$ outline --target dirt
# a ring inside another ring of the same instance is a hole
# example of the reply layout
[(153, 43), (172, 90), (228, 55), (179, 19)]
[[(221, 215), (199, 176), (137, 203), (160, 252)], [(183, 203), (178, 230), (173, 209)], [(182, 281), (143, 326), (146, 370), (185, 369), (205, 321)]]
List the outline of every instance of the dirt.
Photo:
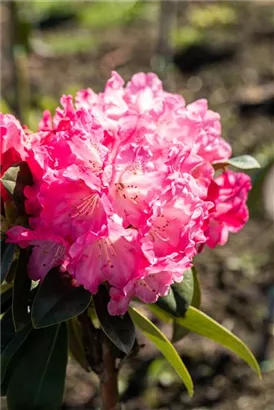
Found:
[[(146, 410), (150, 409), (167, 410), (193, 409), (200, 410), (274, 410), (274, 359), (273, 320), (268, 322), (269, 306), (273, 300), (274, 268), (273, 252), (274, 246), (273, 221), (268, 210), (274, 185), (273, 180), (268, 181), (268, 196), (259, 195), (256, 208), (252, 211), (250, 220), (242, 232), (231, 236), (227, 245), (214, 250), (206, 250), (196, 261), (203, 291), (202, 309), (242, 338), (251, 348), (261, 363), (263, 374), (262, 381), (241, 361), (224, 349), (195, 335), (189, 335), (177, 346), (193, 378), (195, 389), (194, 399), (190, 400), (184, 388), (176, 378), (151, 380), (148, 371), (152, 360), (157, 353), (150, 344), (121, 371), (121, 388), (124, 408), (131, 410)], [(237, 18), (233, 23), (222, 25), (215, 24), (203, 31), (203, 41), (189, 53), (189, 49), (177, 47), (172, 60), (178, 65), (169, 63), (166, 84), (171, 91), (183, 94), (187, 102), (203, 97), (208, 99), (210, 107), (221, 114), (224, 137), (231, 143), (235, 155), (246, 153), (256, 156), (263, 164), (267, 163), (273, 142), (273, 95), (270, 91), (274, 83), (273, 39), (274, 27), (274, 3), (254, 1), (250, 2), (233, 2), (233, 9)], [(133, 73), (140, 71), (150, 71), (157, 38), (157, 23), (145, 18), (140, 18), (124, 26), (90, 29), (86, 33), (98, 43), (91, 50), (64, 56), (56, 55), (45, 56), (39, 48), (30, 53), (28, 66), (30, 75), (33, 107), (40, 110), (39, 96), (45, 95), (56, 99), (64, 92), (72, 88), (93, 87), (96, 91), (101, 90), (112, 69), (116, 69), (127, 81)], [(95, 409), (99, 406), (95, 378), (84, 373), (73, 361), (69, 363), (64, 404), (64, 409)], [(179, 28), (189, 25), (189, 16), (192, 9), (205, 6), (196, 2), (179, 2)], [(7, 61), (2, 63), (2, 94), (7, 100), (12, 86)], [(76, 24), (67, 23), (52, 30), (66, 32), (71, 36), (79, 30)], [(258, 91), (255, 97), (249, 90), (254, 88)], [(44, 35), (42, 31), (36, 33), (40, 40)], [(227, 53), (226, 57), (218, 59), (218, 55)]]

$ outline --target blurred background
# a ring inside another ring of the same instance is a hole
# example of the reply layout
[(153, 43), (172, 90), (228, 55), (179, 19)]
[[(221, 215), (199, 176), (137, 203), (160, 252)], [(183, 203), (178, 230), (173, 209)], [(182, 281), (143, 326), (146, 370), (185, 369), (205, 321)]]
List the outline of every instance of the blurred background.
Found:
[[(33, 1), (1, 2), (1, 111), (13, 113), (31, 129), (36, 130), (43, 109), (54, 110), (62, 94), (74, 94), (78, 89), (90, 87), (97, 91), (102, 90), (113, 69), (127, 80), (138, 71), (156, 71), (169, 91), (182, 94), (188, 103), (202, 97), (208, 99), (210, 108), (221, 113), (224, 138), (230, 142), (235, 156), (245, 153), (255, 156), (263, 168), (250, 173), (254, 187), (249, 200), (250, 220), (242, 232), (230, 238), (227, 246), (205, 252), (196, 259), (203, 292), (202, 309), (242, 338), (254, 352), (261, 365), (264, 381), (259, 381), (249, 368), (227, 351), (196, 335), (189, 335), (176, 345), (193, 378), (195, 386), (195, 396), (191, 401), (178, 378), (152, 346), (140, 337), (140, 342), (147, 346), (121, 369), (120, 390), (125, 408), (131, 410), (178, 410), (185, 409), (208, 410), (274, 410), (274, 272), (274, 226), (274, 122), (274, 1), (140, 1)], [(71, 359), (68, 368), (63, 409), (99, 409), (99, 401), (96, 391), (97, 379), (83, 370)], [(170, 335), (170, 329), (164, 325), (164, 331)]]

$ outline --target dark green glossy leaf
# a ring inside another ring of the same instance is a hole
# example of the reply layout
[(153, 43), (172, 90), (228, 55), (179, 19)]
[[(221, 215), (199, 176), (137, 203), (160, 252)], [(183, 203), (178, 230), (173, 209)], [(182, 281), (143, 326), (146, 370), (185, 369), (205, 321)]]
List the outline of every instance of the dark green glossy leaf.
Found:
[[(4, 236), (1, 240), (1, 245), (0, 249), (1, 253), (1, 261), (2, 261), (5, 249), (8, 244), (6, 242), (7, 237), (5, 233), (3, 234)], [(9, 227), (5, 228), (8, 229), (8, 228)], [(2, 271), (2, 266), (1, 269)]]
[(22, 330), (22, 331), (15, 333), (11, 340), (10, 341), (5, 348), (1, 355), (1, 384), (3, 383), (5, 378), (8, 367), (12, 359), (18, 350), (22, 345), (28, 336), (33, 326), (29, 325)]
[[(199, 281), (198, 274), (195, 267), (192, 267), (191, 270), (193, 277), (193, 292), (192, 296), (191, 305), (197, 308), (199, 308), (201, 303), (201, 294), (200, 285)], [(177, 324), (175, 320), (173, 322), (173, 327), (172, 342), (176, 342), (180, 340), (188, 334), (189, 332), (188, 330)]]
[(100, 286), (98, 292), (93, 298), (96, 311), (99, 321), (103, 330), (106, 335), (113, 343), (116, 347), (128, 355), (132, 349), (134, 345), (135, 339), (135, 327), (128, 313), (127, 313), (122, 317), (116, 316), (112, 316), (108, 313), (107, 306), (109, 299), (109, 295), (107, 290), (104, 286)]
[(82, 287), (74, 285), (73, 279), (67, 274), (59, 272), (58, 268), (53, 268), (47, 275), (39, 287), (33, 302), (31, 314), (33, 326), (37, 328), (45, 327), (71, 319), (71, 318), (80, 314), (87, 308), (91, 300), (91, 294)]
[(83, 341), (83, 337), (81, 325), (78, 320), (76, 316), (67, 322), (68, 334), (68, 343), (69, 349), (71, 353), (74, 358), (80, 365), (84, 370), (89, 371), (89, 365), (86, 358), (84, 350)]
[(12, 312), (11, 308), (9, 308), (2, 317), (1, 320), (1, 354), (12, 339), (14, 337), (15, 333), (14, 325), (13, 323)]
[(32, 176), (27, 163), (25, 162), (20, 162), (15, 164), (8, 169), (3, 175), (1, 179), (2, 183), (9, 193), (12, 196), (16, 203), (20, 208), (24, 208), (24, 203), (25, 197), (23, 192), (26, 185), (32, 185), (33, 181)]
[(1, 253), (1, 283), (2, 283), (9, 271), (13, 262), (13, 261), (17, 247), (17, 245), (9, 243), (2, 243), (1, 246), (2, 246)]
[(190, 304), (192, 300), (193, 296), (194, 288), (194, 284), (193, 275), (191, 269), (188, 269), (184, 274), (183, 282), (172, 285), (169, 293), (167, 296), (159, 298), (157, 305), (163, 310), (173, 315), (179, 317), (184, 315)]
[(13, 318), (16, 331), (22, 330), (25, 326), (31, 322), (30, 314), (29, 309), (29, 304), (31, 285), (31, 280), (28, 275), (27, 266), (29, 258), (29, 253), (28, 249), (22, 249), (20, 252), (19, 261), (17, 266), (17, 270), (15, 276), (13, 290), (13, 301), (12, 306)]
[(136, 325), (144, 334), (148, 339), (152, 341), (155, 345), (162, 353), (166, 358), (181, 378), (185, 385), (190, 396), (194, 395), (193, 394), (193, 383), (191, 377), (188, 372), (185, 366), (173, 345), (161, 331), (147, 318), (138, 311), (136, 309), (130, 308), (129, 312), (131, 317)]
[(13, 282), (17, 268), (18, 264), (18, 257), (14, 257), (16, 258), (14, 259), (7, 275), (6, 276), (5, 281), (10, 284)]
[(255, 358), (252, 353), (243, 341), (242, 341), (236, 336), (213, 319), (208, 316), (204, 313), (194, 307), (190, 306), (186, 313), (184, 317), (180, 318), (175, 318), (176, 322), (180, 325), (187, 329), (200, 335), (208, 338), (214, 341), (231, 350), (249, 364), (251, 368), (253, 368), (260, 376), (260, 369), (258, 364)]
[(11, 306), (3, 316), (1, 320), (1, 396), (6, 395), (8, 386), (9, 380), (14, 368), (16, 361), (17, 352), (27, 336), (26, 331), (28, 334), (31, 327), (28, 329), (24, 328), (23, 334), (16, 333), (14, 326)]
[(21, 409), (36, 410), (55, 410), (59, 409), (62, 403), (67, 360), (67, 333), (66, 324), (63, 323), (58, 325), (48, 327), (43, 329), (33, 330), (24, 344), (18, 353), (20, 354), (14, 367), (8, 384), (7, 395), (7, 401), (9, 410), (17, 410)]
[(12, 302), (12, 295), (13, 291), (12, 289), (12, 285), (7, 283), (2, 285), (1, 286), (1, 314), (5, 312), (11, 306)]
[[(13, 321), (11, 308), (9, 308), (2, 317), (1, 320), (1, 355), (5, 349), (8, 345), (14, 336), (15, 335), (15, 331)], [(1, 396), (5, 396), (7, 391), (8, 384), (8, 380), (7, 376), (5, 381), (1, 383)], [(10, 374), (12, 369), (11, 368), (9, 372)]]

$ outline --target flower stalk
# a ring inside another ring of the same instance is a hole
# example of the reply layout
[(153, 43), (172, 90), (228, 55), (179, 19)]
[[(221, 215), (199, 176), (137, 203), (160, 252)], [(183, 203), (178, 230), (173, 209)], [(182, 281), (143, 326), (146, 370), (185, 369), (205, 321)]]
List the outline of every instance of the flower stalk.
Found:
[(99, 375), (100, 381), (100, 393), (102, 406), (102, 410), (122, 410), (119, 402), (118, 381), (118, 370), (116, 364), (116, 359), (113, 355), (110, 346), (110, 344), (106, 336), (104, 334), (102, 347), (103, 353), (103, 372)]
[(113, 354), (111, 347), (111, 343), (102, 330), (95, 328), (86, 311), (79, 315), (79, 320), (82, 326), (83, 336), (83, 342), (85, 355), (91, 369), (98, 375), (100, 386), (101, 410), (120, 410), (118, 387), (118, 368), (116, 365), (116, 358)]

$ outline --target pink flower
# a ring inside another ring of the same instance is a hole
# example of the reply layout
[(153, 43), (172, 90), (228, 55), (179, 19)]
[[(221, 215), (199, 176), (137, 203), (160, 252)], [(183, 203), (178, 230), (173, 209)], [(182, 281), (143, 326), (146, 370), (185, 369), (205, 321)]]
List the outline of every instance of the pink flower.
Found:
[[(0, 113), (0, 120), (1, 142), (1, 155), (3, 155), (11, 149), (13, 148), (19, 156), (23, 155), (24, 149), (24, 141), (26, 138), (24, 131), (21, 125), (17, 119), (13, 116), (9, 114), (4, 114)], [(2, 159), (1, 164), (3, 165)]]
[(207, 237), (207, 245), (212, 248), (219, 244), (224, 245), (228, 239), (229, 232), (235, 233), (242, 229), (244, 225), (247, 221), (249, 216), (246, 204), (248, 192), (251, 188), (251, 184), (250, 177), (243, 173), (239, 173), (231, 171), (226, 171), (214, 180), (210, 185), (207, 199), (214, 202), (214, 207), (211, 211), (209, 218), (207, 222), (208, 225), (205, 233)]
[[(197, 249), (206, 243), (210, 246), (225, 243), (228, 233), (241, 229), (248, 216), (245, 204), (247, 193), (250, 186), (248, 177), (243, 174), (226, 172), (215, 180), (213, 163), (226, 160), (231, 154), (231, 148), (221, 137), (220, 117), (208, 109), (206, 100), (200, 100), (186, 106), (182, 96), (165, 92), (158, 77), (152, 73), (135, 74), (127, 85), (117, 73), (113, 72), (106, 85), (104, 92), (97, 94), (90, 89), (78, 91), (74, 105), (72, 96), (63, 96), (53, 118), (47, 110), (40, 123), (40, 132), (23, 137), (24, 143), (23, 155), (33, 175), (34, 185), (25, 187), (25, 208), (29, 216), (30, 229), (16, 226), (8, 232), (8, 241), (23, 247), (34, 246), (29, 264), (29, 276), (35, 280), (42, 279), (52, 267), (57, 266), (67, 270), (76, 280), (92, 293), (96, 293), (100, 284), (107, 283), (110, 289), (109, 313), (116, 315), (125, 314), (132, 298), (138, 298), (145, 303), (155, 303), (159, 297), (167, 295), (172, 284), (183, 280), (185, 270), (192, 266), (193, 257), (197, 254)], [(15, 126), (16, 141), (21, 141), (20, 124)], [(12, 132), (8, 131), (5, 144), (12, 147)]]
[(197, 154), (212, 164), (216, 162), (224, 161), (230, 157), (232, 152), (230, 145), (221, 138), (221, 127), (219, 114), (208, 109), (207, 101), (203, 99), (188, 105), (186, 113), (186, 120), (184, 126), (189, 128), (188, 132), (194, 139), (194, 149)]
[(8, 236), (7, 243), (17, 243), (21, 248), (25, 248), (29, 246), (34, 246), (28, 264), (28, 274), (32, 280), (39, 280), (44, 278), (49, 271), (53, 267), (62, 265), (66, 259), (66, 251), (67, 245), (63, 238), (53, 234), (45, 229), (33, 231), (19, 226), (11, 228), (8, 232)]
[[(21, 161), (25, 158), (24, 143), (27, 138), (22, 127), (19, 122), (15, 117), (9, 114), (4, 114), (0, 113), (0, 124), (1, 146), (1, 177), (9, 167), (16, 163)], [(4, 201), (9, 198), (9, 194), (3, 186), (1, 181), (1, 197)]]
[(97, 233), (89, 232), (85, 235), (79, 237), (70, 249), (71, 263), (68, 267), (68, 271), (71, 272), (78, 282), (82, 284), (93, 293), (97, 292), (99, 284), (106, 281), (118, 289), (122, 289), (127, 285), (129, 281), (139, 278), (143, 273), (144, 267), (149, 264), (142, 252), (138, 238), (138, 232), (134, 229), (124, 229), (122, 226), (122, 219), (114, 215), (108, 222), (108, 226), (103, 225), (101, 231)]

